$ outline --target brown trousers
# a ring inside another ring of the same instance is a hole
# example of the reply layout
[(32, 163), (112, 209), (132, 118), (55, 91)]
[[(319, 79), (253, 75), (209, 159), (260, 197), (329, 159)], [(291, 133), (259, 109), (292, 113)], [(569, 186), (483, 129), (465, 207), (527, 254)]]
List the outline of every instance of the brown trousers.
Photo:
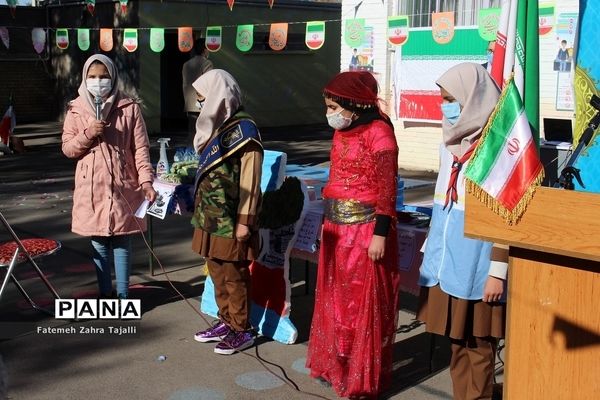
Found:
[(214, 284), (216, 302), (219, 309), (219, 318), (236, 331), (243, 331), (250, 328), (249, 320), (250, 310), (250, 271), (249, 269), (250, 261), (245, 260), (239, 261), (226, 261), (215, 259), (206, 259), (210, 276)]
[(452, 355), (450, 365), (450, 372), (453, 384), (453, 396), (454, 400), (491, 400), (493, 392), (493, 381), (497, 340), (491, 337), (485, 338), (471, 337), (466, 340), (459, 340), (451, 339), (451, 347)]

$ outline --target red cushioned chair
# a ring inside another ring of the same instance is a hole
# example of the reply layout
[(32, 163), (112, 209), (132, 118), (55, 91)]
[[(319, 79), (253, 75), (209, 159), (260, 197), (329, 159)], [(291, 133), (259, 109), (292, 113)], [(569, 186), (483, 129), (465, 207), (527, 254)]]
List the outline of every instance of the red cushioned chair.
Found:
[(48, 280), (34, 260), (36, 258), (52, 254), (60, 249), (60, 242), (51, 239), (35, 238), (20, 240), (0, 211), (0, 220), (14, 240), (0, 244), (0, 268), (4, 267), (8, 267), (6, 274), (0, 288), (0, 300), (9, 279), (13, 282), (19, 291), (34, 309), (48, 313), (53, 315), (53, 312), (45, 309), (37, 305), (24, 289), (12, 272), (16, 266), (21, 263), (30, 263), (34, 268), (37, 274), (51, 293), (56, 299), (60, 298), (57, 292)]

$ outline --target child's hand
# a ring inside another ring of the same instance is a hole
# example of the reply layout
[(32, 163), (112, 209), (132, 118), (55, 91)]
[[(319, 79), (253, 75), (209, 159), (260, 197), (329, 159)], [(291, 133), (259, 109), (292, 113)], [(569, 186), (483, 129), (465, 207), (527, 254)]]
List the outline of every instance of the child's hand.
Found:
[(89, 136), (92, 140), (93, 139), (102, 135), (104, 131), (105, 125), (106, 127), (106, 122), (97, 120), (94, 120), (88, 128), (88, 138)]
[(492, 302), (499, 301), (503, 295), (504, 289), (504, 280), (493, 276), (488, 276), (484, 288), (483, 296), (482, 301), (487, 302)]
[(245, 225), (241, 224), (237, 224), (236, 229), (235, 235), (237, 240), (241, 242), (244, 242), (249, 239), (250, 235), (250, 229)]
[(383, 258), (385, 253), (385, 242), (386, 236), (373, 235), (373, 236), (368, 249), (368, 254), (369, 258), (373, 261), (377, 261)]
[(156, 192), (153, 187), (151, 183), (147, 182), (142, 183), (142, 188), (144, 195), (145, 199), (147, 200), (151, 203), (155, 201), (157, 196)]

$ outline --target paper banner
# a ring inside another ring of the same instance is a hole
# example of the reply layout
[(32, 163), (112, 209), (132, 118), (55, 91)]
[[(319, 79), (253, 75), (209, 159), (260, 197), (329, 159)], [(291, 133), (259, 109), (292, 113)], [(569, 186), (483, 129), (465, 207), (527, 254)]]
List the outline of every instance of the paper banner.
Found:
[(271, 25), (269, 37), (269, 45), (271, 49), (276, 51), (280, 51), (284, 49), (287, 43), (288, 25), (287, 23), (275, 23)]
[(306, 29), (305, 43), (308, 48), (312, 50), (316, 50), (321, 48), (323, 46), (325, 38), (325, 23), (321, 21), (310, 21), (312, 22), (307, 22)]
[(240, 51), (245, 52), (249, 51), (253, 45), (253, 34), (254, 26), (250, 24), (251, 25), (240, 25), (237, 27), (236, 44), (237, 47)]
[(86, 51), (89, 49), (90, 45), (90, 30), (87, 28), (78, 28), (77, 31), (77, 38), (78, 46), (81, 51)]
[(402, 45), (408, 40), (409, 32), (409, 20), (408, 16), (404, 15), (405, 16), (392, 16), (388, 18), (388, 42), (393, 45)]
[(150, 47), (152, 51), (156, 52), (160, 52), (164, 49), (165, 45), (164, 32), (164, 28), (150, 28)]
[(208, 26), (206, 32), (206, 36), (205, 45), (207, 49), (211, 52), (216, 52), (221, 49), (222, 41), (222, 26)]
[(9, 36), (9, 32), (7, 28), (5, 27), (0, 27), (0, 38), (6, 49), (9, 49), (10, 41)]
[(44, 51), (46, 42), (46, 31), (42, 28), (33, 28), (32, 31), (32, 38), (33, 46), (35, 50), (38, 54), (40, 54)]
[(542, 36), (547, 34), (551, 32), (554, 26), (555, 22), (555, 4), (552, 2), (545, 2), (539, 4), (539, 35)]
[(128, 10), (127, 11), (128, 5), (128, 0), (119, 0), (120, 4), (121, 12), (124, 14), (126, 14)]
[(8, 4), (11, 15), (13, 19), (16, 17), (16, 12), (17, 0), (6, 0), (7, 4)]
[(100, 31), (100, 47), (103, 51), (108, 52), (110, 52), (113, 48), (113, 30), (110, 28), (101, 28)]
[(481, 38), (488, 42), (495, 41), (499, 23), (501, 10), (500, 8), (490, 8), (486, 9), (480, 9), (478, 19), (478, 31)]
[(432, 33), (434, 41), (439, 44), (445, 44), (449, 43), (452, 39), (454, 35), (454, 12), (449, 12), (435, 13), (435, 11), (432, 15)]
[(127, 28), (124, 30), (123, 37), (123, 47), (129, 52), (134, 52), (137, 50), (138, 44), (138, 33), (137, 29), (133, 28)]
[(227, 0), (227, 1), (230, 11), (232, 11), (234, 5), (234, 1), (236, 0)]
[(68, 30), (66, 29), (57, 29), (56, 32), (56, 43), (57, 47), (63, 50), (67, 49), (69, 45), (69, 39)]
[(345, 32), (344, 36), (346, 44), (351, 47), (358, 47), (362, 45), (365, 34), (365, 21), (363, 17), (359, 19), (352, 19), (346, 20), (345, 25)]
[(87, 9), (91, 15), (94, 15), (95, 9), (95, 0), (84, 0), (86, 1), (86, 5)]
[(193, 47), (193, 31), (192, 27), (178, 27), (178, 44), (180, 52), (190, 52)]
[(272, 8), (274, 3), (274, 0), (268, 0), (269, 6), (272, 10)]

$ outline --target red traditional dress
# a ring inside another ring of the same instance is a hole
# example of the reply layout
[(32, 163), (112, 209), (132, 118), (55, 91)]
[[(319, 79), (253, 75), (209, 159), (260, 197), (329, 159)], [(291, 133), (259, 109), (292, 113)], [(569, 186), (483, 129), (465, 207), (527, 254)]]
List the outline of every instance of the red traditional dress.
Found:
[[(313, 377), (320, 377), (330, 382), (339, 396), (377, 396), (391, 379), (392, 353), (397, 319), (399, 282), (396, 224), (397, 160), (398, 150), (392, 126), (376, 117), (364, 115), (348, 129), (334, 132), (329, 180), (323, 192), (326, 206), (318, 271), (314, 310), (307, 357), (307, 365)], [(388, 216), (391, 220), (386, 238), (384, 258), (374, 263), (368, 256), (368, 248), (374, 233), (376, 220), (380, 216)]]

